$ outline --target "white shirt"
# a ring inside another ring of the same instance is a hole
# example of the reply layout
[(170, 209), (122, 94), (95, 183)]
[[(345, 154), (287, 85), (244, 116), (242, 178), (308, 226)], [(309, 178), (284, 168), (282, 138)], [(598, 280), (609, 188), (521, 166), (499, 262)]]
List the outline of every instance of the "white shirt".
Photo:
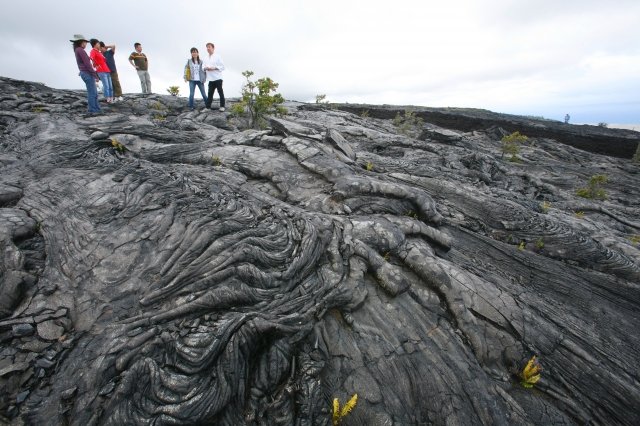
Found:
[(207, 53), (203, 59), (203, 66), (205, 69), (210, 67), (213, 68), (218, 68), (215, 70), (206, 70), (206, 81), (213, 81), (222, 79), (222, 72), (225, 68), (222, 59), (218, 54), (214, 52), (211, 56)]

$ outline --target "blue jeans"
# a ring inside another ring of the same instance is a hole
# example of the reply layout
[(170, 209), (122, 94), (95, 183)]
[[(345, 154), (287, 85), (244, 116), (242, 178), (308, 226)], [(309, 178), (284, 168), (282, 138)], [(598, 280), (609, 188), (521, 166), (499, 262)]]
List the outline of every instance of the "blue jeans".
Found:
[(79, 74), (82, 79), (86, 85), (87, 89), (88, 112), (93, 113), (102, 112), (98, 103), (98, 94), (95, 81), (93, 76), (86, 72), (80, 72)]
[(97, 73), (99, 77), (102, 82), (103, 88), (103, 93), (106, 98), (110, 98), (113, 97), (113, 85), (112, 83), (111, 74), (106, 72), (100, 72), (98, 73)]
[(197, 80), (190, 80), (189, 83), (190, 94), (189, 97), (188, 105), (190, 108), (194, 108), (194, 96), (195, 88), (197, 85), (199, 89), (206, 106), (207, 98), (204, 88), (204, 84), (201, 81)]

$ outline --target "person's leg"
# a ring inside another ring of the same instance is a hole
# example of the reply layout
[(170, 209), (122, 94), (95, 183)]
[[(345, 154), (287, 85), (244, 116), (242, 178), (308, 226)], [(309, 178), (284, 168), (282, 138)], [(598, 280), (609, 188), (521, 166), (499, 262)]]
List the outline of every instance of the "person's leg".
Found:
[(204, 85), (201, 81), (198, 81), (196, 82), (202, 96), (205, 106), (207, 103), (207, 95), (205, 94)]
[(188, 107), (192, 109), (194, 108), (194, 94), (196, 83), (200, 83), (198, 82), (193, 80), (189, 80), (189, 94)]
[(220, 99), (220, 108), (224, 108), (225, 106), (225, 100), (223, 88), (223, 81), (222, 79), (215, 81), (216, 85), (216, 89), (217, 88)]
[(101, 111), (98, 102), (98, 95), (96, 85), (94, 78), (91, 74), (84, 72), (80, 72), (80, 75), (85, 84), (87, 88), (88, 113), (96, 113)]
[(119, 77), (117, 72), (111, 72), (112, 84), (113, 82), (114, 96), (117, 97), (121, 97), (122, 95), (122, 89), (119, 81)]
[(148, 71), (146, 71), (144, 72), (146, 83), (147, 92), (145, 93), (152, 94), (151, 83), (150, 75)]
[(141, 85), (142, 92), (143, 94), (147, 92), (145, 90), (146, 86), (146, 80), (144, 75), (145, 71), (139, 70), (137, 70), (137, 73), (139, 77)]
[(108, 94), (108, 84), (107, 77), (110, 73), (100, 72), (99, 71), (98, 76), (99, 78), (102, 83), (103, 89), (103, 96), (105, 99), (109, 99)]
[(209, 81), (208, 84), (208, 91), (206, 105), (207, 108), (210, 108), (212, 104), (214, 88), (214, 83), (213, 81)]
[(107, 85), (108, 86), (106, 92), (107, 99), (110, 99), (112, 102), (114, 96), (113, 85), (111, 77), (111, 73), (105, 73), (106, 77)]

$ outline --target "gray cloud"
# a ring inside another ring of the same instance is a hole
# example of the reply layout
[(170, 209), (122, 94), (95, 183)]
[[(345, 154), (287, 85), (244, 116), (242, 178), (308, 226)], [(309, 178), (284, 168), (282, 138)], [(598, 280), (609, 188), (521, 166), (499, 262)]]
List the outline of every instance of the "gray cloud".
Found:
[(560, 119), (569, 111), (576, 122), (640, 122), (640, 102), (637, 97), (640, 75), (640, 34), (634, 21), (640, 14), (640, 2), (621, 0), (612, 5), (601, 1), (530, 2), (453, 0), (449, 2), (401, 1), (381, 4), (359, 1), (296, 2), (292, 0), (225, 2), (146, 0), (131, 2), (113, 0), (103, 7), (78, 1), (63, 0), (54, 2), (11, 2), (4, 5), (0, 25), (0, 75), (43, 82), (53, 87), (83, 89), (68, 40), (76, 32), (118, 45), (117, 65), (125, 93), (140, 91), (137, 76), (126, 60), (134, 41), (140, 41), (149, 59), (154, 92), (162, 93), (170, 85), (180, 85), (183, 93), (188, 91), (181, 78), (183, 65), (193, 45), (203, 53), (206, 41), (213, 41), (226, 62), (225, 89), (229, 96), (239, 95), (243, 70), (252, 69), (259, 76), (269, 76), (280, 83), (280, 91), (288, 99), (311, 101), (322, 92), (334, 101), (474, 107)]

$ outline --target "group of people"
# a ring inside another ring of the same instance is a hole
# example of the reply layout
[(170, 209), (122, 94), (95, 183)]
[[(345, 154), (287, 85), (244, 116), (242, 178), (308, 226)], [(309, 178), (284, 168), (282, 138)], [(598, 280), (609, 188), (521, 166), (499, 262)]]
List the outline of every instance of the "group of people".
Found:
[[(225, 68), (221, 57), (215, 51), (215, 45), (210, 42), (206, 44), (207, 55), (202, 59), (200, 59), (198, 49), (193, 46), (190, 50), (191, 55), (186, 64), (184, 70), (184, 81), (189, 83), (190, 91), (188, 105), (191, 109), (194, 109), (194, 96), (195, 88), (198, 87), (206, 108), (211, 108), (214, 94), (217, 89), (220, 100), (219, 111), (225, 111), (225, 100), (223, 86), (222, 72)], [(208, 82), (208, 92), (205, 96), (204, 86), (204, 82)]]
[[(98, 100), (98, 91), (96, 85), (98, 81), (102, 82), (104, 96), (107, 103), (122, 101), (122, 93), (114, 58), (116, 48), (115, 44), (109, 45), (96, 39), (88, 40), (81, 35), (76, 34), (72, 39), (73, 47), (80, 76), (87, 88), (87, 96), (88, 110), (90, 114), (100, 113), (101, 109)], [(225, 99), (222, 84), (222, 72), (225, 68), (221, 57), (215, 53), (215, 47), (213, 43), (206, 43), (207, 54), (202, 60), (196, 47), (191, 48), (191, 55), (184, 69), (184, 81), (189, 82), (190, 92), (188, 106), (194, 110), (194, 97), (195, 87), (199, 88), (206, 108), (212, 107), (214, 93), (217, 89), (220, 100), (219, 111), (225, 111)], [(148, 59), (142, 51), (141, 43), (134, 43), (134, 50), (128, 58), (129, 62), (136, 70), (140, 80), (143, 94), (151, 94), (151, 82), (148, 70)], [(88, 42), (92, 48), (89, 54), (85, 51)], [(208, 93), (205, 94), (204, 85), (208, 81)]]
[[(88, 106), (89, 113), (99, 113), (101, 110), (98, 100), (98, 91), (96, 85), (98, 81), (102, 82), (104, 95), (108, 103), (112, 103), (122, 99), (122, 91), (117, 73), (114, 56), (115, 52), (115, 45), (105, 45), (105, 43), (95, 39), (88, 40), (81, 35), (75, 35), (72, 41), (76, 60), (79, 70), (79, 75), (84, 82), (87, 88)], [(92, 47), (90, 54), (88, 55), (85, 50), (88, 42)]]

